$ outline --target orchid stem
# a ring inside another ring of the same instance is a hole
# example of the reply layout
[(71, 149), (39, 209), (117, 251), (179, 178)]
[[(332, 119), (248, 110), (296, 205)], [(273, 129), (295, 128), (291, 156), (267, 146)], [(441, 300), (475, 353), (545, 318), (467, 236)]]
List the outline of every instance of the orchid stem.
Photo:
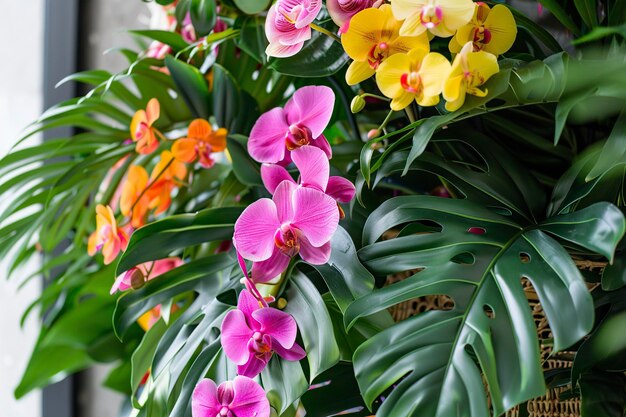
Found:
[(339, 37), (333, 33), (326, 29), (320, 26), (313, 23), (311, 23), (310, 26), (312, 29), (317, 31), (328, 36), (334, 40), (339, 43), (341, 43), (341, 41)]
[(386, 97), (370, 93), (364, 93), (359, 96), (364, 97), (370, 97), (385, 101), (387, 101), (388, 102), (392, 100)]
[(386, 117), (383, 122), (379, 127), (378, 130), (381, 131), (385, 130), (386, 127), (391, 118), (391, 117), (394, 112), (394, 110), (390, 110), (390, 111)]
[(412, 108), (409, 106), (404, 109), (408, 119), (410, 123), (414, 123), (416, 120), (415, 115)]

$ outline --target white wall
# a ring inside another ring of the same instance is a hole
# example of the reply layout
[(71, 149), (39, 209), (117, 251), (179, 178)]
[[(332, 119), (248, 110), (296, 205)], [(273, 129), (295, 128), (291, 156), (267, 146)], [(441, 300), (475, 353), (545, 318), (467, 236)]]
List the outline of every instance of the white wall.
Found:
[[(23, 128), (40, 114), (42, 106), (42, 77), (44, 0), (28, 0), (24, 1), (0, 0), (0, 10), (2, 10), (2, 23), (0, 27), (0, 53), (2, 57), (0, 67), (0, 155), (4, 156)], [(18, 402), (13, 397), (13, 391), (20, 379), (38, 332), (38, 328), (34, 314), (22, 330), (19, 326), (19, 321), (23, 311), (37, 296), (40, 290), (40, 282), (36, 280), (18, 292), (16, 287), (20, 276), (15, 276), (11, 281), (7, 281), (6, 264), (0, 258), (0, 417), (37, 417), (41, 415), (41, 401), (39, 393), (30, 394)]]

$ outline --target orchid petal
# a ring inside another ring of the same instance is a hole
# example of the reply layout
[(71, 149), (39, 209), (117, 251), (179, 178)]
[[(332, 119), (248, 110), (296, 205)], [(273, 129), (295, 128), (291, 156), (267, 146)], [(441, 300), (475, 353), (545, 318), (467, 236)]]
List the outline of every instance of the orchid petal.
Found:
[[(246, 377), (253, 378), (260, 374), (266, 366), (269, 360), (259, 358), (255, 355), (250, 355), (249, 360), (245, 364), (237, 366), (237, 372), (238, 374)], [(271, 353), (266, 355), (271, 357)]]
[(327, 263), (330, 257), (331, 249), (330, 242), (328, 242), (319, 247), (315, 247), (311, 245), (309, 241), (305, 238), (300, 240), (300, 251), (299, 253), (302, 259), (307, 262), (314, 265), (322, 265)]
[(280, 344), (276, 343), (277, 344), (273, 344), (273, 350), (282, 358), (289, 361), (298, 361), (306, 357), (306, 351), (300, 346), (295, 342), (292, 347), (288, 349), (282, 347)]
[(294, 217), (293, 204), (293, 193), (297, 186), (293, 181), (286, 180), (281, 182), (275, 190), (272, 200), (274, 202), (277, 212), (277, 217), (280, 224), (283, 224), (291, 221)]
[(283, 58), (290, 57), (295, 55), (303, 49), (304, 42), (299, 43), (292, 45), (284, 45), (277, 42), (273, 42), (268, 45), (265, 52), (267, 56), (274, 57)]
[(278, 218), (276, 206), (272, 200), (265, 198), (256, 201), (245, 209), (235, 223), (233, 240), (236, 248), (241, 254), (245, 258), (256, 262), (266, 260), (271, 256), (275, 246), (274, 237), (275, 232), (281, 226)]
[(214, 417), (219, 414), (222, 405), (218, 402), (217, 395), (217, 386), (211, 379), (203, 379), (195, 386), (192, 396), (192, 417)]
[(265, 113), (259, 117), (251, 131), (248, 143), (248, 150), (251, 156), (259, 162), (272, 163), (280, 162), (284, 157), (286, 147), (285, 142), (286, 132), (288, 131), (288, 127), (283, 109), (277, 107)]
[(274, 164), (262, 164), (261, 169), (261, 175), (263, 183), (268, 191), (273, 194), (280, 183), (285, 180), (295, 183), (293, 179), (286, 169), (282, 166)]
[(354, 184), (345, 178), (338, 176), (331, 176), (329, 179), (328, 184), (326, 188), (326, 193), (340, 203), (347, 203), (351, 202), (355, 195), (356, 191)]
[(256, 299), (249, 291), (244, 289), (240, 293), (237, 306), (237, 309), (241, 311), (245, 316), (249, 327), (253, 330), (258, 330), (250, 318), (252, 317), (252, 313), (257, 310), (261, 308), (258, 301)]
[(330, 170), (328, 158), (322, 150), (316, 147), (308, 146), (303, 146), (291, 152), (292, 159), (300, 172), (300, 183), (302, 186), (315, 188), (321, 191), (325, 191), (328, 183)]
[(270, 406), (265, 393), (261, 386), (251, 379), (244, 376), (236, 376), (233, 382), (235, 394), (232, 402), (229, 408), (237, 417), (270, 417)]
[(333, 113), (335, 98), (335, 94), (331, 88), (324, 86), (306, 86), (297, 90), (285, 106), (285, 113), (288, 124), (306, 126), (311, 132), (312, 137), (316, 138), (321, 135), (323, 131), (327, 126)]
[(254, 332), (248, 325), (246, 321), (246, 316), (241, 310), (231, 310), (225, 315), (221, 328), (221, 339), (223, 348), (225, 353), (228, 358), (238, 365), (243, 365), (248, 361), (250, 354), (247, 344)]
[(146, 111), (146, 119), (148, 126), (152, 126), (156, 120), (160, 117), (160, 104), (156, 98), (151, 98), (147, 104)]
[(294, 318), (289, 314), (277, 309), (267, 307), (269, 308), (262, 308), (253, 312), (252, 316), (261, 326), (260, 332), (273, 338), (282, 346), (288, 349), (292, 347), (295, 342), (297, 331), (297, 326)]
[(320, 135), (317, 139), (314, 140), (308, 145), (316, 147), (322, 150), (326, 155), (328, 159), (332, 159), (332, 149), (329, 142), (328, 141), (324, 135)]
[(259, 262), (254, 262), (251, 271), (251, 277), (253, 282), (258, 283), (262, 283), (269, 282), (287, 269), (291, 258), (275, 247), (273, 254), (269, 259)]
[(294, 211), (294, 216), (292, 224), (302, 232), (314, 247), (319, 247), (330, 240), (338, 225), (339, 219), (339, 213), (335, 200), (320, 191), (310, 188), (303, 187), (295, 190), (293, 195)]

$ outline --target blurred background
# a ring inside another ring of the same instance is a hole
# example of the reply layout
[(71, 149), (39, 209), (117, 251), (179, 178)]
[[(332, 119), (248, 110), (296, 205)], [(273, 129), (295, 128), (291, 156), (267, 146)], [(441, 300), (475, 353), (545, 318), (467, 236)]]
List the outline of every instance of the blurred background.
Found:
[[(0, 0), (4, 23), (0, 27), (3, 56), (8, 57), (0, 68), (0, 155), (4, 156), (15, 142), (23, 129), (40, 115), (44, 108), (80, 93), (75, 85), (68, 84), (60, 88), (54, 87), (62, 78), (74, 72), (87, 69), (100, 68), (115, 72), (124, 68), (125, 60), (113, 52), (106, 54), (107, 49), (134, 45), (133, 39), (127, 34), (126, 29), (148, 27), (151, 14), (149, 5), (139, 0), (24, 0), (20, 1)], [(36, 297), (44, 283), (34, 278), (20, 289), (21, 278), (37, 268), (36, 263), (8, 278), (7, 263), (0, 261), (0, 417), (111, 417), (117, 416), (124, 399), (113, 392), (99, 387), (107, 369), (96, 369), (67, 378), (42, 392), (31, 393), (19, 401), (14, 400), (13, 392), (19, 381), (35, 342), (38, 333), (37, 316), (33, 313), (21, 327), (20, 320), (25, 309)], [(65, 132), (52, 132), (51, 137)]]

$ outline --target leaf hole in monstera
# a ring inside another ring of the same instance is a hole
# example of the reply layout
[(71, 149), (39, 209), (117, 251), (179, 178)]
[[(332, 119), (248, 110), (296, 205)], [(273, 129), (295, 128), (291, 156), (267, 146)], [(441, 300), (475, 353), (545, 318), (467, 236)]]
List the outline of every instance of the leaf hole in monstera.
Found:
[(472, 227), (468, 229), (467, 232), (471, 234), (482, 235), (486, 234), (486, 229), (485, 229), (481, 227)]
[(472, 265), (475, 263), (475, 259), (474, 255), (468, 252), (464, 252), (454, 256), (454, 257), (450, 259), (450, 261), (457, 264), (466, 265)]
[(483, 310), (485, 314), (488, 318), (493, 319), (495, 318), (495, 313), (493, 309), (490, 305), (486, 304), (483, 305)]
[(529, 263), (531, 260), (531, 258), (529, 254), (524, 252), (520, 252), (519, 255), (520, 261), (523, 263)]

